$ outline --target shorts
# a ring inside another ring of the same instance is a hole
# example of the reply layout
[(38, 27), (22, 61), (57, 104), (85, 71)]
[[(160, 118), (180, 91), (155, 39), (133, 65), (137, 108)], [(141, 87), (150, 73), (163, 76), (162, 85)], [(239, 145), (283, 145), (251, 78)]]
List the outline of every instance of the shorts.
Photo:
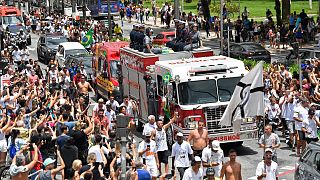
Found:
[(194, 150), (192, 147), (193, 151), (193, 155), (196, 156), (202, 157), (202, 151), (204, 150)]
[(297, 130), (297, 133), (299, 140), (303, 140), (302, 141), (306, 140), (305, 135), (305, 133), (301, 130)]
[(166, 151), (159, 151), (157, 152), (158, 158), (160, 163), (168, 164), (168, 150), (164, 150)]
[(147, 166), (146, 170), (150, 173), (151, 177), (158, 177), (158, 169), (156, 165), (154, 166)]
[(286, 124), (287, 128), (288, 129), (290, 134), (293, 134), (295, 131), (295, 122), (293, 121), (286, 120)]
[(4, 140), (0, 140), (0, 152), (7, 152), (7, 144), (6, 139), (2, 139)]

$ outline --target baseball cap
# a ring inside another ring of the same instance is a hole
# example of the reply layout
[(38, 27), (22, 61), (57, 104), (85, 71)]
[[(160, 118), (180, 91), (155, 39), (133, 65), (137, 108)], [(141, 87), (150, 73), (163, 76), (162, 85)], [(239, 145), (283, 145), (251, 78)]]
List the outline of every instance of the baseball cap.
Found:
[(55, 162), (56, 161), (51, 158), (49, 158), (45, 159), (45, 161), (43, 163), (43, 164), (45, 167)]
[(199, 156), (195, 156), (194, 161), (199, 162), (201, 162), (202, 161), (200, 157)]
[(316, 112), (312, 109), (309, 109), (308, 112), (309, 115), (314, 115), (315, 113)]
[(183, 135), (180, 131), (179, 134), (178, 132), (176, 136), (179, 137), (183, 137)]
[(98, 102), (103, 103), (104, 101), (101, 97), (98, 101)]
[(267, 152), (271, 152), (272, 154), (273, 150), (270, 148), (266, 148), (265, 150), (265, 154)]
[(218, 140), (214, 140), (213, 142), (212, 140), (212, 149), (216, 151), (220, 150), (220, 142)]
[(215, 174), (214, 168), (210, 167), (211, 168), (207, 168), (206, 173), (207, 176), (214, 176)]

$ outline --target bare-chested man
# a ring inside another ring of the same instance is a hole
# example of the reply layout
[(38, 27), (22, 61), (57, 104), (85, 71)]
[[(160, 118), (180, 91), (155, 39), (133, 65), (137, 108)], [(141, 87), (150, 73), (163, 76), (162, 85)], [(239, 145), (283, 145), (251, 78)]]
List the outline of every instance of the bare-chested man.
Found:
[(90, 83), (86, 81), (86, 77), (83, 75), (81, 75), (81, 79), (79, 83), (77, 84), (78, 86), (78, 90), (80, 95), (88, 96), (89, 92), (89, 88), (93, 93), (93, 95), (95, 95), (95, 91), (94, 90), (90, 84)]
[(223, 166), (221, 172), (220, 177), (222, 180), (225, 176), (225, 179), (230, 180), (242, 180), (241, 169), (241, 164), (237, 162), (236, 161), (237, 152), (233, 149), (230, 149), (229, 154), (230, 161), (226, 162)]
[(204, 127), (204, 123), (203, 121), (199, 121), (198, 124), (198, 128), (194, 130), (193, 129), (190, 133), (187, 141), (191, 144), (191, 141), (193, 141), (193, 145), (192, 147), (194, 152), (194, 156), (197, 156), (202, 157), (202, 151), (207, 145), (209, 140), (208, 139), (208, 132)]

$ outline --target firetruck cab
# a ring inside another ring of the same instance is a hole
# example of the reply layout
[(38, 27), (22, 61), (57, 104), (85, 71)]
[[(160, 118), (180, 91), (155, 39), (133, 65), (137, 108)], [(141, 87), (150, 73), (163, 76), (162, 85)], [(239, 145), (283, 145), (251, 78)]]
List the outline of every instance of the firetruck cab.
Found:
[(196, 129), (199, 121), (204, 121), (209, 134), (209, 139), (216, 139), (223, 142), (240, 142), (257, 138), (257, 130), (256, 125), (253, 119), (243, 119), (240, 133), (234, 133), (232, 127), (219, 126), (220, 120), (230, 100), (236, 85), (247, 72), (242, 61), (227, 57), (214, 55), (211, 49), (197, 49), (191, 52), (179, 52), (162, 55), (149, 54), (138, 52), (129, 48), (121, 48), (120, 55), (122, 67), (122, 91), (124, 95), (127, 95), (139, 105), (136, 115), (138, 130), (141, 130), (143, 125), (147, 122), (148, 115), (152, 114), (157, 117), (164, 116), (166, 121), (175, 111), (179, 112), (179, 118), (167, 132), (168, 146), (171, 146), (176, 133), (181, 132), (187, 137), (192, 129)]
[(108, 99), (111, 92), (115, 97), (118, 101), (120, 97), (118, 77), (119, 73), (118, 72), (118, 68), (120, 65), (120, 48), (128, 46), (128, 42), (105, 42), (103, 43), (98, 43), (93, 47), (94, 51), (92, 62), (92, 66), (94, 71), (95, 79), (94, 85), (97, 90), (96, 95), (97, 99), (101, 97)]
[(1, 27), (4, 31), (8, 25), (21, 25), (25, 24), (23, 22), (22, 16), (20, 11), (17, 7), (9, 6), (0, 6), (0, 21)]

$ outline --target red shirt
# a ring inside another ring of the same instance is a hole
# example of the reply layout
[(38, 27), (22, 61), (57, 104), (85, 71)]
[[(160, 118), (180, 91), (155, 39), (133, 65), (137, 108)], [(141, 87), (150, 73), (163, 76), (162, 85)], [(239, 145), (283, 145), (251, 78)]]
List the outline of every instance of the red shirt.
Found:
[(96, 116), (94, 119), (94, 123), (97, 124), (104, 125), (102, 126), (107, 127), (109, 124), (109, 118), (108, 120), (107, 116), (103, 116), (101, 120), (99, 116)]
[(81, 81), (81, 76), (76, 75), (73, 77), (73, 81), (77, 84), (76, 85)]

